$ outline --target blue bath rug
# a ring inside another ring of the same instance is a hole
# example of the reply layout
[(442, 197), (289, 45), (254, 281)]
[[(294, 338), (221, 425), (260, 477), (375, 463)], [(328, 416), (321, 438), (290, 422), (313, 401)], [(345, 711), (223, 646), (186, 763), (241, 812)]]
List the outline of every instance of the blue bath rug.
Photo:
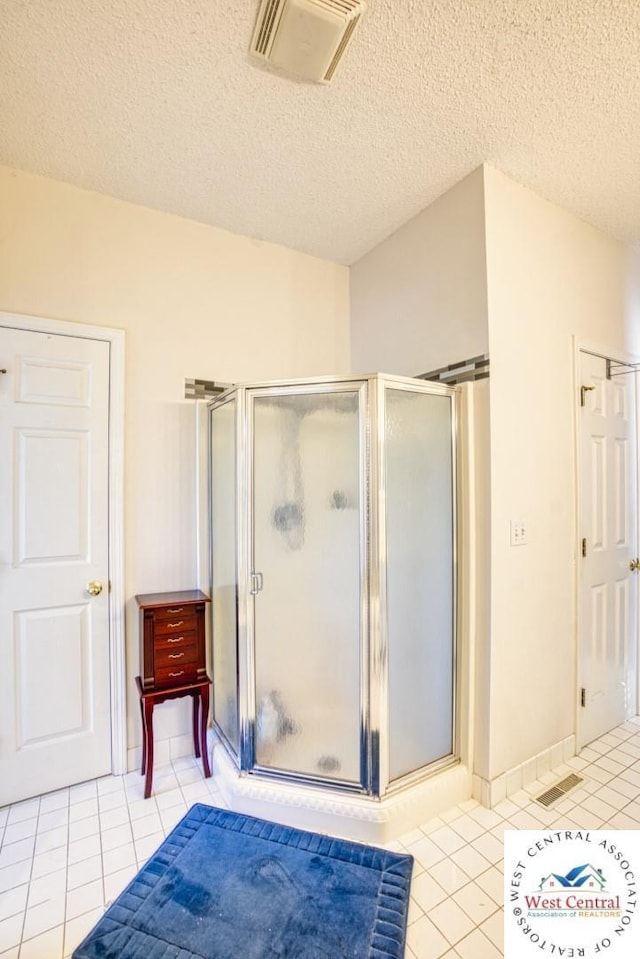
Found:
[(288, 827), (199, 804), (193, 806), (77, 949), (72, 959), (347, 959), (399, 959), (403, 956), (413, 857)]

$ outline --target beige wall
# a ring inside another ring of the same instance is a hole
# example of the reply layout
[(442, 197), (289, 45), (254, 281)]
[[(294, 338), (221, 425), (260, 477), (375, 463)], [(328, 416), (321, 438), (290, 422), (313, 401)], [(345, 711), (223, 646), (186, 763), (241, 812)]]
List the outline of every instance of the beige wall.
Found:
[(627, 259), (626, 315), (627, 319), (625, 331), (625, 341), (628, 351), (640, 361), (640, 244), (629, 249)]
[[(477, 771), (491, 779), (575, 732), (575, 532), (573, 335), (616, 352), (628, 346), (630, 333), (625, 323), (626, 250), (621, 244), (488, 167), (485, 171), (489, 341), (491, 361), (491, 478), (492, 578), (490, 672), (487, 767)], [(510, 519), (525, 519), (529, 544), (510, 548)]]
[(405, 375), (417, 375), (459, 360), (486, 353), (488, 348), (484, 219), (483, 169), (479, 168), (459, 183), (353, 265), (351, 269), (351, 344), (353, 369), (362, 372), (381, 371)]
[[(195, 419), (193, 402), (183, 400), (186, 376), (227, 381), (252, 381), (349, 371), (349, 276), (345, 267), (194, 222), (87, 192), (58, 182), (0, 167), (0, 310), (121, 328), (126, 331), (126, 574), (130, 742), (139, 742), (137, 707), (133, 708), (132, 679), (138, 671), (137, 632), (133, 595), (138, 592), (191, 588), (196, 584)], [(189, 729), (185, 703), (168, 704), (157, 712), (157, 738), (178, 737)]]

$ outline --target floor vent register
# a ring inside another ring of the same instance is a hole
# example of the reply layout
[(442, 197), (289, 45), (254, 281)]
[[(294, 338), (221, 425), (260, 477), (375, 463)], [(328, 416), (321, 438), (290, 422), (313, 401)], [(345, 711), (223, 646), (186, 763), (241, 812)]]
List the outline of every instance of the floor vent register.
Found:
[(569, 791), (579, 784), (583, 782), (583, 778), (574, 773), (568, 776), (535, 798), (535, 801), (547, 808), (559, 799), (566, 795)]

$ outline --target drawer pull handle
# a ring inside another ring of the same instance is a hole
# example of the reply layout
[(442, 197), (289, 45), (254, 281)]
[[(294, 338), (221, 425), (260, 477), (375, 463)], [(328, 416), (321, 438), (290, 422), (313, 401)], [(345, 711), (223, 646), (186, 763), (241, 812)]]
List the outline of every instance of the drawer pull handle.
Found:
[(168, 642), (173, 644), (174, 643), (178, 643), (183, 641), (184, 640), (184, 636), (179, 636), (181, 637), (169, 637), (167, 641)]
[(169, 623), (167, 624), (168, 628), (177, 628), (182, 625), (183, 625), (183, 621), (180, 621), (176, 623)]
[(180, 670), (182, 671), (168, 673), (170, 677), (178, 677), (184, 674), (184, 670)]
[(184, 657), (184, 652), (179, 652), (181, 653), (173, 654), (169, 654), (168, 658), (175, 659)]
[(167, 613), (170, 614), (175, 614), (180, 613), (183, 611), (183, 607), (178, 607), (180, 608), (171, 608), (167, 609)]

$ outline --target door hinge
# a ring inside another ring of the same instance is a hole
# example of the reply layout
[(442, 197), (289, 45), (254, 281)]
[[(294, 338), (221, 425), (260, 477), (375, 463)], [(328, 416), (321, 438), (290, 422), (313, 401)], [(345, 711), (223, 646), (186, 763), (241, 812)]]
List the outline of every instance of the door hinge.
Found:
[(583, 408), (586, 404), (586, 392), (595, 390), (595, 386), (589, 385), (591, 386), (584, 386), (584, 385), (580, 387), (580, 404)]
[(586, 557), (587, 555), (587, 542), (586, 538), (582, 538), (581, 548), (582, 556), (582, 557)]
[(582, 708), (586, 707), (586, 689), (582, 686), (580, 693), (580, 704)]

